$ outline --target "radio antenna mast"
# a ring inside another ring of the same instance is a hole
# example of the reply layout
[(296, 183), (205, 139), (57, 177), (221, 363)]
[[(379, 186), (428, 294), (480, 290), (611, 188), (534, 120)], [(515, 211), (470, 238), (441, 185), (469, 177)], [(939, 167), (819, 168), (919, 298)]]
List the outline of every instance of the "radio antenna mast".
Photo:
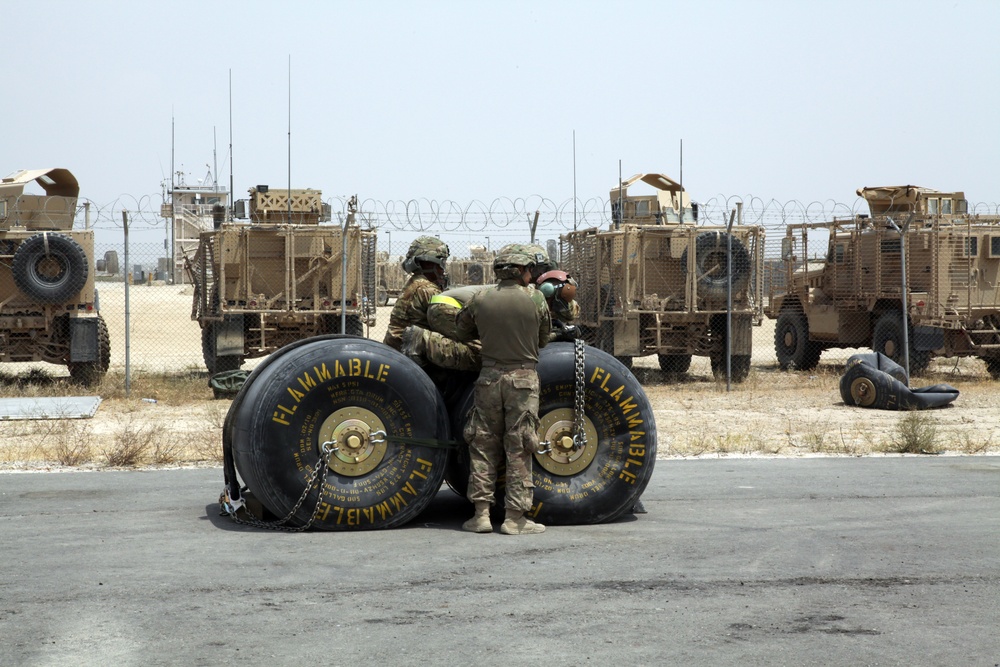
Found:
[(230, 67), (229, 74), (229, 146), (230, 168), (229, 191), (229, 205), (230, 221), (234, 217), (233, 213), (235, 209), (235, 198), (233, 176), (233, 139), (232, 116), (232, 76)]
[(291, 57), (289, 53), (288, 60), (288, 195), (287, 199), (288, 207), (288, 223), (292, 223), (292, 206), (291, 183)]

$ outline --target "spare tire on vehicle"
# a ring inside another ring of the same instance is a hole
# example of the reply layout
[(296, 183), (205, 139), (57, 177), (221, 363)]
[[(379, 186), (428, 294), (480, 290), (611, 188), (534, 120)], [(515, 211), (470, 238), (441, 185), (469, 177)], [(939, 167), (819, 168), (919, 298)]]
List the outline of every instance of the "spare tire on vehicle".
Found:
[[(274, 353), (251, 373), (231, 406), (223, 428), (223, 444), (227, 459), (227, 488), (239, 490), (237, 474), (255, 498), (275, 517), (289, 517), (290, 526), (304, 526), (315, 515), (311, 527), (323, 530), (352, 530), (396, 527), (410, 521), (425, 508), (441, 486), (447, 458), (448, 420), (444, 403), (428, 376), (409, 358), (379, 342), (350, 336), (334, 335), (300, 340)], [(323, 444), (333, 449), (322, 490), (309, 482), (321, 478)]]
[(11, 264), (14, 282), (20, 291), (33, 300), (41, 303), (52, 304), (68, 301), (82, 290), (87, 281), (89, 268), (86, 253), (76, 240), (66, 235), (53, 232), (43, 232), (27, 238), (16, 249)]
[[(698, 294), (704, 297), (723, 298), (727, 295), (729, 276), (727, 256), (730, 236), (732, 241), (732, 261), (731, 268), (733, 294), (745, 290), (748, 285), (752, 266), (749, 252), (744, 244), (737, 236), (721, 231), (711, 231), (699, 234), (695, 240), (695, 271)], [(681, 257), (681, 265), (686, 272), (689, 263), (687, 258), (689, 248), (685, 248)]]
[[(656, 426), (651, 406), (639, 382), (629, 370), (611, 355), (592, 347), (583, 347), (584, 429), (587, 441), (584, 447), (574, 451), (572, 440), (575, 414), (576, 366), (577, 357), (574, 342), (552, 342), (540, 351), (538, 368), (540, 384), (540, 440), (551, 442), (551, 452), (535, 455), (533, 463), (534, 503), (530, 515), (543, 524), (589, 524), (613, 521), (632, 509), (652, 475), (656, 456)], [(463, 445), (449, 460), (448, 483), (460, 495), (465, 495), (469, 469), (467, 446)], [(475, 400), (471, 386), (450, 409), (453, 434), (460, 440), (465, 419)], [(503, 510), (502, 489), (497, 489), (495, 510)]]

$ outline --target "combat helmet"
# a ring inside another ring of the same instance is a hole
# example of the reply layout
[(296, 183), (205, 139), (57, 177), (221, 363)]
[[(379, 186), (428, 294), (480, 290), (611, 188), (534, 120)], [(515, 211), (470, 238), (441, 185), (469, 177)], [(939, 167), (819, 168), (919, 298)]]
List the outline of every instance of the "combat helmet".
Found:
[(555, 268), (547, 252), (543, 246), (535, 244), (527, 244), (522, 246), (535, 260), (532, 270), (532, 282), (536, 281), (540, 275)]
[(432, 236), (420, 236), (412, 242), (402, 263), (403, 270), (408, 273), (416, 273), (420, 271), (419, 261), (431, 262), (445, 269), (450, 253), (448, 246), (439, 238)]
[(498, 279), (507, 279), (520, 277), (521, 271), (514, 267), (534, 267), (536, 263), (536, 253), (532, 247), (524, 244), (510, 244), (500, 249), (494, 259), (493, 265), (495, 274)]

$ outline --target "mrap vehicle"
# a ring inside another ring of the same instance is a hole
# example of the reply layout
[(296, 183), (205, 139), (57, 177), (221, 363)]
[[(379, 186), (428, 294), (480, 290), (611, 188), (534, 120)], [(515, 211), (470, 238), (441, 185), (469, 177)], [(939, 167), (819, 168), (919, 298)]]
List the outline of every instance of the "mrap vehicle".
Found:
[[(693, 356), (710, 357), (713, 374), (719, 379), (726, 376), (727, 329), (731, 331), (731, 379), (741, 382), (749, 375), (752, 346), (752, 328), (763, 320), (761, 281), (764, 229), (756, 225), (714, 226), (698, 225), (698, 209), (682, 186), (663, 174), (637, 174), (610, 190), (613, 222), (607, 230), (589, 229), (561, 235), (561, 268), (578, 280), (577, 300), (582, 308), (577, 322), (587, 342), (630, 364), (633, 357), (657, 354), (661, 369), (668, 374), (684, 374), (689, 368)], [(641, 181), (656, 191), (647, 195), (631, 195), (627, 188)], [(731, 319), (727, 327), (727, 309), (731, 307)]]
[(224, 206), (216, 207), (214, 229), (200, 233), (197, 250), (184, 266), (195, 288), (191, 317), (201, 325), (203, 359), (210, 374), (238, 369), (245, 359), (264, 356), (294, 341), (322, 334), (344, 333), (362, 335), (364, 326), (374, 324), (376, 285), (376, 233), (356, 225), (356, 198), (350, 200), (344, 224), (328, 224), (332, 213), (322, 201), (321, 191), (313, 189), (272, 189), (265, 185), (249, 189), (249, 206), (245, 200), (236, 201), (235, 218), (249, 221), (229, 220)]
[(78, 206), (79, 185), (75, 176), (64, 167), (18, 171), (0, 181), (0, 362), (46, 362), (66, 366), (72, 379), (85, 385), (100, 382), (108, 369), (110, 357), (110, 340), (106, 323), (99, 314), (92, 262), (94, 251), (94, 231), (88, 228), (73, 229)]
[[(908, 344), (909, 372), (916, 375), (927, 368), (932, 357), (981, 357), (992, 377), (1000, 378), (1000, 217), (971, 214), (963, 192), (943, 192), (916, 186), (861, 187), (856, 193), (868, 203), (869, 213), (827, 222), (789, 225), (782, 241), (783, 285), (771, 290), (766, 315), (776, 321), (774, 347), (780, 368), (814, 369), (826, 349), (868, 347), (903, 364), (905, 339)], [(826, 250), (821, 257), (809, 258), (810, 240), (818, 238)], [(904, 254), (906, 291), (902, 287)]]

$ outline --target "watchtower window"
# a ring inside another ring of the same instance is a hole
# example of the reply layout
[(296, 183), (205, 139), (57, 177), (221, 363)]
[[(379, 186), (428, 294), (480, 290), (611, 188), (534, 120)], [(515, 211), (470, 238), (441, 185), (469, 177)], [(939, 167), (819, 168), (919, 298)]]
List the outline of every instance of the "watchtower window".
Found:
[(942, 199), (941, 206), (941, 214), (952, 214), (952, 199)]
[(928, 198), (927, 201), (927, 206), (928, 214), (934, 215), (938, 214), (939, 206), (939, 200), (935, 198)]
[(645, 200), (639, 200), (634, 202), (634, 215), (637, 217), (642, 217), (649, 216), (649, 202)]
[[(0, 200), (0, 219), (5, 219), (7, 216), (7, 200)], [(1000, 240), (1000, 237), (997, 238)]]

